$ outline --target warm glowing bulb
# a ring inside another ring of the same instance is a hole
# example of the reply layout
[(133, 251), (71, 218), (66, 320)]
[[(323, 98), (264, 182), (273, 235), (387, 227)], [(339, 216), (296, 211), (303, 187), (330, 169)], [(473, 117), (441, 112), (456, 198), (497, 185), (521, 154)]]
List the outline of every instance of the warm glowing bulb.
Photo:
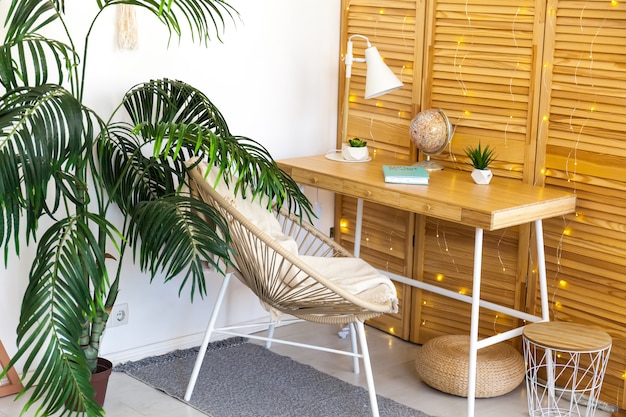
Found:
[(436, 279), (439, 282), (443, 281), (444, 277), (444, 275), (442, 274), (437, 274)]
[(389, 327), (389, 333), (394, 334), (395, 330), (392, 326), (390, 329)]
[(548, 120), (548, 116), (545, 116), (544, 114), (543, 119), (544, 122)]
[(615, 7), (616, 5), (617, 7), (618, 3), (616, 0), (612, 0), (611, 3), (611, 5)]
[(382, 103), (381, 102), (377, 102), (376, 105), (376, 107), (382, 107)]
[(594, 112), (596, 108), (595, 106), (592, 106), (590, 109), (591, 112)]
[(560, 280), (559, 282), (559, 286), (563, 288), (567, 286), (567, 281), (563, 280)]
[(469, 110), (465, 110), (464, 113), (465, 116), (467, 117), (471, 115), (471, 112)]
[(564, 235), (569, 236), (571, 235), (571, 228), (566, 228), (563, 232)]
[(354, 95), (350, 95), (349, 98), (349, 102), (355, 102), (356, 100), (356, 96)]
[(383, 10), (382, 8), (379, 12), (379, 14), (383, 15), (384, 14), (385, 14), (384, 8)]
[(343, 229), (347, 228), (348, 226), (348, 222), (344, 220), (343, 219), (340, 223), (340, 227)]

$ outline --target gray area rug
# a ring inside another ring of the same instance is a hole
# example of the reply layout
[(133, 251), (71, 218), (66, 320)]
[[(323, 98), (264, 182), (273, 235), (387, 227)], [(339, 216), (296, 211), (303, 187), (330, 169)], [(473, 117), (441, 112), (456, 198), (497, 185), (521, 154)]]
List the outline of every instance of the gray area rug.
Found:
[[(233, 338), (210, 343), (192, 398), (189, 405), (212, 417), (334, 417), (371, 416), (368, 393), (365, 389), (350, 384), (260, 346), (249, 343), (244, 338)], [(123, 372), (169, 395), (182, 401), (198, 350), (197, 347), (118, 365), (113, 370)], [(423, 413), (400, 404), (390, 399), (378, 396), (379, 408), (381, 417), (429, 417)]]

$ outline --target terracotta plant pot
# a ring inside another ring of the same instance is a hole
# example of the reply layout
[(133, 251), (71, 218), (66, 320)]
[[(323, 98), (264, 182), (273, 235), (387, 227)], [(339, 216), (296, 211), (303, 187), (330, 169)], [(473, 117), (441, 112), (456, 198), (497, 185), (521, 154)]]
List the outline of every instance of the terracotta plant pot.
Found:
[(113, 366), (111, 362), (103, 358), (98, 358), (96, 373), (92, 374), (91, 383), (95, 390), (95, 401), (102, 407), (104, 404), (109, 379), (112, 372)]
[[(112, 370), (113, 366), (111, 362), (99, 356), (96, 368), (96, 372), (91, 375), (91, 384), (95, 391), (94, 398), (97, 404), (103, 407), (105, 400), (108, 383)], [(75, 411), (79, 411), (77, 406), (66, 403), (67, 408)]]
[(351, 161), (363, 161), (368, 159), (369, 155), (367, 146), (363, 147), (354, 147), (344, 144), (342, 147), (342, 155), (344, 159)]

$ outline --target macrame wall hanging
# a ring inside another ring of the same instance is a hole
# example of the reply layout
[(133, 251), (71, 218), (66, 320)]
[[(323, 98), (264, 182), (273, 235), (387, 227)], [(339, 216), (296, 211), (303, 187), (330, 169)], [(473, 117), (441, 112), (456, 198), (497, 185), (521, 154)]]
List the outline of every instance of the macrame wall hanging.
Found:
[(119, 5), (117, 13), (117, 27), (118, 47), (121, 49), (127, 49), (131, 50), (137, 48), (137, 32), (136, 13), (135, 8), (131, 5)]

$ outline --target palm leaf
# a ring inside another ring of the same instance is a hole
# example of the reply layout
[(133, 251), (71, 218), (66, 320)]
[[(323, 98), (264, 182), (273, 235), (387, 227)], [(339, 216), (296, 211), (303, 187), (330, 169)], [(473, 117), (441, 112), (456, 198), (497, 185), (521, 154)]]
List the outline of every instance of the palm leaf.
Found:
[[(55, 213), (61, 199), (66, 198), (79, 203), (83, 203), (81, 180), (67, 174), (75, 168), (85, 166), (87, 156), (85, 150), (91, 147), (90, 137), (93, 133), (93, 124), (90, 113), (66, 90), (58, 85), (46, 85), (29, 88), (22, 87), (0, 98), (0, 216), (2, 223), (0, 230), (0, 240), (7, 244), (12, 235), (16, 246), (19, 250), (20, 226), (25, 214), (27, 242), (29, 237), (34, 237), (38, 226), (38, 219), (46, 212)], [(52, 197), (49, 194), (51, 183), (55, 184)], [(54, 201), (53, 207), (48, 205), (48, 201)]]
[[(135, 158), (136, 152), (129, 157), (130, 142), (123, 145), (122, 141), (135, 142), (134, 149), (151, 147), (153, 159), (161, 160), (166, 159), (172, 161), (193, 155), (205, 155), (211, 164), (216, 164), (228, 174), (235, 173), (239, 179), (236, 185), (236, 191), (245, 192), (246, 187), (250, 187), (254, 195), (262, 194), (281, 207), (286, 204), (290, 211), (304, 213), (310, 218), (314, 215), (309, 200), (304, 196), (295, 182), (278, 167), (267, 150), (259, 143), (249, 138), (232, 136), (222, 115), (213, 103), (199, 90), (181, 81), (162, 79), (138, 85), (126, 94), (123, 104), (129, 114), (134, 127), (122, 124), (115, 124), (110, 137), (101, 139), (105, 141), (110, 140), (117, 142), (114, 150), (111, 143), (102, 144), (101, 165), (108, 165), (109, 161), (122, 158)], [(128, 165), (119, 164), (117, 170), (109, 172), (105, 179), (110, 191), (116, 192), (113, 182), (128, 174), (124, 170)], [(141, 184), (148, 186), (157, 182), (144, 177), (148, 171), (145, 166), (134, 171), (144, 178), (130, 182), (134, 185)], [(184, 165), (180, 163), (169, 172), (181, 183), (185, 178)], [(135, 190), (134, 202), (142, 199), (138, 195), (157, 195), (158, 190)], [(138, 139), (131, 139), (132, 135), (137, 135)], [(168, 175), (161, 170), (160, 175)], [(119, 153), (116, 157), (115, 150)]]
[[(77, 57), (71, 45), (39, 35), (37, 31), (60, 18), (57, 2), (38, 0), (25, 0), (18, 2), (13, 2), (7, 17), (7, 31), (4, 44), (0, 48), (0, 82), (5, 89), (9, 90), (23, 86), (37, 86), (47, 83), (50, 77), (54, 75), (59, 85), (65, 80), (66, 71)], [(52, 69), (56, 69), (54, 74), (49, 74)]]
[(182, 34), (182, 30), (180, 25), (178, 16), (183, 16), (187, 22), (193, 39), (207, 44), (210, 39), (214, 31), (216, 36), (220, 40), (220, 31), (225, 30), (225, 17), (232, 21), (238, 14), (235, 9), (223, 0), (161, 0), (159, 1), (121, 0), (119, 1), (112, 1), (108, 4), (130, 4), (145, 8), (158, 17), (161, 21), (168, 29), (171, 35), (176, 34), (179, 38)]
[[(83, 217), (75, 216), (62, 219), (52, 225), (41, 238), (30, 274), (30, 281), (25, 293), (17, 333), (18, 350), (11, 361), (11, 365), (25, 355), (24, 374), (38, 361), (33, 374), (25, 384), (25, 389), (33, 388), (26, 410), (45, 396), (44, 408), (38, 411), (52, 413), (65, 409), (65, 403), (73, 404), (80, 410), (101, 413), (101, 408), (93, 401), (93, 391), (89, 383), (91, 371), (79, 342), (85, 320), (97, 315), (97, 311), (103, 308), (102, 301), (108, 289), (108, 278), (104, 267), (105, 255)], [(113, 226), (96, 216), (85, 214), (101, 228), (111, 230), (108, 237), (113, 238)], [(40, 352), (44, 352), (43, 360), (37, 359)], [(90, 297), (90, 291), (94, 292), (94, 298)]]
[(179, 294), (190, 281), (190, 294), (192, 301), (196, 292), (203, 298), (207, 293), (204, 272), (204, 262), (210, 263), (220, 273), (225, 262), (229, 262), (230, 239), (227, 226), (218, 212), (207, 204), (194, 198), (181, 196), (171, 196), (155, 201), (148, 201), (138, 204), (133, 214), (133, 222), (130, 228), (131, 240), (135, 242), (134, 248), (140, 267), (151, 272), (153, 278), (160, 270), (165, 273), (165, 282), (177, 276), (182, 276)]

